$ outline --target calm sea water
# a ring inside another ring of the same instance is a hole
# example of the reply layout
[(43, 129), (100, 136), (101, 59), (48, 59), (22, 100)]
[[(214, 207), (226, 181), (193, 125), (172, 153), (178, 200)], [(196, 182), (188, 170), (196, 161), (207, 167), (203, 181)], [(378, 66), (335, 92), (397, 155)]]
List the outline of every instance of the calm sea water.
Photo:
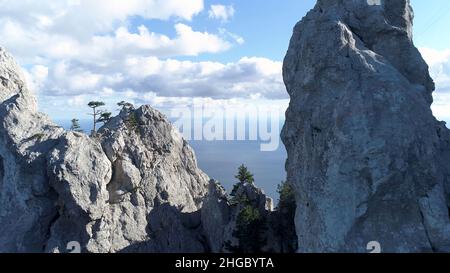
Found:
[[(261, 141), (189, 141), (196, 154), (199, 167), (212, 178), (221, 182), (224, 187), (230, 191), (236, 182), (235, 176), (238, 168), (241, 164), (245, 164), (254, 175), (256, 184), (261, 188), (271, 197), (276, 201), (278, 199), (277, 186), (281, 181), (285, 180), (286, 175), (284, 167), (287, 155), (284, 147), (281, 141), (278, 149), (272, 152), (262, 152), (260, 148)], [(80, 125), (85, 132), (91, 131), (91, 120), (80, 120)], [(70, 128), (70, 121), (66, 120), (55, 121), (66, 129)]]
[(286, 175), (284, 167), (287, 155), (284, 147), (281, 143), (279, 149), (273, 152), (260, 152), (260, 142), (247, 141), (217, 142), (193, 141), (191, 144), (195, 151), (197, 156), (199, 166), (211, 177), (218, 180), (229, 190), (236, 182), (235, 176), (238, 168), (241, 164), (245, 164), (254, 175), (256, 184), (260, 187), (270, 196), (276, 200), (278, 195), (276, 192), (277, 186), (281, 181), (285, 180)]

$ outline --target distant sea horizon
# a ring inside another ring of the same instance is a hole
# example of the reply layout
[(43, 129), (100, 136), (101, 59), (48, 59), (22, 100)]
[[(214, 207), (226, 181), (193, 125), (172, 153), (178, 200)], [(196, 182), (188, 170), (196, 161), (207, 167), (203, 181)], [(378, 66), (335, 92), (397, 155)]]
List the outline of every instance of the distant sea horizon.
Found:
[[(276, 204), (278, 200), (277, 186), (286, 179), (285, 165), (287, 154), (284, 146), (281, 141), (277, 150), (269, 152), (262, 152), (260, 148), (263, 142), (258, 140), (254, 141), (247, 140), (241, 141), (193, 141), (188, 141), (195, 153), (199, 168), (207, 174), (210, 178), (218, 181), (230, 192), (233, 186), (237, 181), (235, 177), (239, 166), (243, 164), (254, 174), (255, 184), (265, 192), (269, 197), (273, 198)], [(88, 134), (92, 129), (92, 120), (87, 119), (79, 120), (81, 129)], [(55, 122), (68, 131), (71, 125), (71, 120), (55, 120)], [(283, 122), (280, 128), (282, 128)]]
[[(207, 174), (212, 179), (219, 181), (229, 193), (236, 182), (235, 176), (240, 165), (245, 164), (254, 175), (255, 184), (277, 203), (279, 195), (277, 192), (277, 188), (280, 183), (286, 179), (285, 163), (287, 158), (287, 153), (281, 139), (277, 150), (270, 152), (262, 152), (260, 148), (262, 143), (261, 141), (252, 141), (248, 140), (242, 141), (197, 141), (193, 140), (189, 142), (195, 153), (199, 168)], [(84, 119), (79, 121), (81, 127), (87, 134), (92, 130), (92, 120)], [(55, 120), (55, 122), (67, 130), (71, 128), (71, 120)], [(280, 125), (280, 131), (284, 124), (284, 119)], [(450, 123), (447, 121), (447, 128)]]

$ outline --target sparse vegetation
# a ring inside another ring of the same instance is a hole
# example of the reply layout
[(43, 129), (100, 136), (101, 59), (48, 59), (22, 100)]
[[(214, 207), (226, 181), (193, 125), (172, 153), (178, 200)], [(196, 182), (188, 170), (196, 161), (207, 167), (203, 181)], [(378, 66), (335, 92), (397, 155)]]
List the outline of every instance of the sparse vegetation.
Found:
[(139, 125), (138, 118), (135, 111), (134, 111), (130, 113), (125, 121), (125, 125), (126, 125), (129, 131), (133, 131), (137, 133), (139, 132)]
[(122, 101), (116, 104), (120, 107), (121, 107), (122, 112), (123, 111), (127, 111), (128, 112), (134, 110), (134, 105), (128, 102)]
[(295, 198), (294, 191), (292, 187), (288, 182), (282, 181), (278, 186), (277, 192), (279, 193), (279, 201), (278, 208), (281, 209), (288, 208), (292, 208), (292, 206), (295, 210)]
[(238, 172), (238, 174), (234, 177), (239, 180), (239, 182), (243, 184), (248, 183), (253, 184), (254, 182), (254, 178), (253, 174), (249, 172), (248, 168), (243, 164), (239, 167)]
[(253, 184), (254, 184), (254, 178), (253, 174), (249, 172), (248, 168), (243, 164), (238, 168), (238, 174), (234, 177), (239, 181), (238, 183), (234, 185), (233, 189), (230, 195), (234, 197), (235, 197), (236, 191), (239, 187), (241, 185), (246, 183)]
[(93, 136), (96, 132), (97, 131), (96, 127), (97, 121), (98, 123), (97, 116), (100, 116), (103, 112), (97, 109), (100, 107), (104, 106), (105, 104), (104, 102), (98, 101), (92, 101), (88, 103), (88, 106), (93, 109), (93, 114), (89, 114), (93, 116), (93, 127), (92, 134)]
[(225, 242), (225, 248), (229, 251), (235, 253), (260, 253), (266, 244), (266, 235), (267, 225), (265, 217), (260, 212), (258, 209), (258, 204), (254, 204), (244, 192), (240, 193), (238, 190), (246, 184), (254, 184), (254, 178), (252, 174), (245, 165), (241, 165), (238, 170), (238, 174), (235, 176), (238, 182), (234, 187), (231, 195), (233, 196), (231, 203), (236, 207), (241, 208), (237, 216), (235, 229), (232, 234), (237, 240), (238, 244), (234, 245), (230, 242)]
[(267, 241), (265, 237), (265, 232), (267, 228), (266, 223), (264, 218), (256, 208), (250, 204), (248, 204), (241, 210), (237, 218), (235, 231), (233, 231), (233, 236), (238, 239), (238, 244), (235, 246), (228, 242), (225, 243), (225, 248), (229, 251), (233, 253), (261, 253), (263, 248)]
[(71, 120), (71, 124), (70, 131), (77, 132), (81, 133), (84, 132), (81, 128), (80, 123), (79, 125), (79, 120), (74, 118), (74, 119)]
[(104, 124), (111, 120), (111, 117), (112, 113), (110, 112), (103, 112), (100, 114), (100, 118), (96, 121), (99, 122), (104, 123)]

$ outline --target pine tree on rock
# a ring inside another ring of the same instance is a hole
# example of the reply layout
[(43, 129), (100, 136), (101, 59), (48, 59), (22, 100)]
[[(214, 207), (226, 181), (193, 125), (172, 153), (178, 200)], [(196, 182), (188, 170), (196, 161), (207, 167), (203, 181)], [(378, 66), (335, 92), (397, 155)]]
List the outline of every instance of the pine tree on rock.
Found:
[(116, 104), (120, 107), (121, 107), (121, 110), (128, 112), (132, 111), (133, 109), (134, 111), (134, 105), (131, 103), (124, 101), (122, 101)]
[(267, 228), (266, 220), (255, 207), (250, 204), (248, 204), (241, 210), (237, 218), (236, 227), (233, 232), (233, 236), (237, 239), (238, 243), (237, 245), (233, 245), (229, 242), (225, 242), (225, 248), (229, 251), (233, 253), (261, 253), (263, 249), (267, 242), (267, 239), (265, 235)]
[(100, 122), (105, 124), (106, 123), (110, 120), (111, 120), (111, 117), (112, 113), (110, 112), (104, 112), (100, 114), (100, 117), (97, 122)]
[(74, 119), (71, 120), (71, 124), (70, 131), (77, 132), (81, 133), (84, 132), (81, 128), (80, 123), (79, 125), (79, 120), (74, 118)]
[(235, 177), (237, 180), (238, 178), (239, 183), (235, 185), (230, 195), (233, 196), (235, 196), (236, 191), (240, 185), (247, 184), (245, 183), (254, 184), (254, 177), (253, 175), (243, 163), (238, 169), (238, 173)]
[(102, 114), (102, 111), (98, 110), (98, 108), (104, 106), (105, 104), (104, 102), (98, 101), (92, 101), (88, 103), (88, 106), (93, 109), (93, 114), (89, 114), (93, 116), (93, 126), (92, 135), (95, 135), (97, 130), (96, 131), (96, 127), (97, 121), (98, 123), (97, 117)]

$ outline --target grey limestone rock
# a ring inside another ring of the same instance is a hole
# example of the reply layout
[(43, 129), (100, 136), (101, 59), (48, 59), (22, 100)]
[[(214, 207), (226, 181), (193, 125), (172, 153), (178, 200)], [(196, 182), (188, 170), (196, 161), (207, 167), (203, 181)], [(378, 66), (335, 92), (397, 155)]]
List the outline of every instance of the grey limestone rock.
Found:
[(366, 247), (369, 241), (379, 241), (383, 252), (420, 252), (449, 251), (449, 230), (450, 134), (444, 123), (436, 121), (430, 109), (434, 84), (428, 72), (429, 68), (412, 42), (413, 11), (408, 0), (384, 0), (378, 1), (356, 0), (319, 0), (314, 8), (296, 25), (284, 63), (283, 75), (291, 100), (282, 137), (288, 152), (287, 179), (295, 187), (297, 207), (296, 224), (300, 252), (367, 252)]
[(46, 174), (46, 156), (57, 142), (59, 137), (63, 134), (63, 130), (57, 126), (45, 115), (37, 112), (37, 105), (36, 101), (26, 86), (24, 78), (13, 58), (4, 49), (0, 47), (0, 196), (0, 252), (41, 252), (49, 234), (49, 226), (57, 212), (55, 207), (56, 199), (56, 194), (49, 183)]
[(78, 243), (82, 252), (119, 252), (133, 249), (143, 252), (203, 252), (208, 249), (201, 231), (200, 215), (203, 199), (207, 192), (209, 177), (198, 168), (194, 153), (187, 143), (163, 115), (150, 107), (144, 106), (136, 110), (124, 111), (108, 123), (93, 137), (74, 132), (67, 132), (55, 124), (45, 115), (38, 112), (36, 99), (28, 89), (19, 67), (5, 50), (0, 47), (0, 252), (67, 252), (69, 244)]
[(265, 195), (264, 192), (253, 184), (238, 184), (234, 191), (233, 196), (229, 196), (220, 184), (216, 181), (212, 180), (210, 183), (208, 195), (205, 199), (201, 212), (201, 221), (203, 232), (211, 252), (216, 253), (230, 252), (235, 251), (234, 248), (240, 245), (239, 239), (235, 237), (235, 232), (238, 228), (237, 223), (239, 215), (244, 208), (249, 205), (257, 211), (261, 218), (264, 226), (261, 230), (263, 231), (260, 238), (265, 241), (259, 250), (261, 252), (277, 253), (290, 251), (283, 246), (290, 243), (291, 238), (284, 237), (280, 235), (284, 227), (280, 223), (280, 211), (273, 209), (273, 200)]

